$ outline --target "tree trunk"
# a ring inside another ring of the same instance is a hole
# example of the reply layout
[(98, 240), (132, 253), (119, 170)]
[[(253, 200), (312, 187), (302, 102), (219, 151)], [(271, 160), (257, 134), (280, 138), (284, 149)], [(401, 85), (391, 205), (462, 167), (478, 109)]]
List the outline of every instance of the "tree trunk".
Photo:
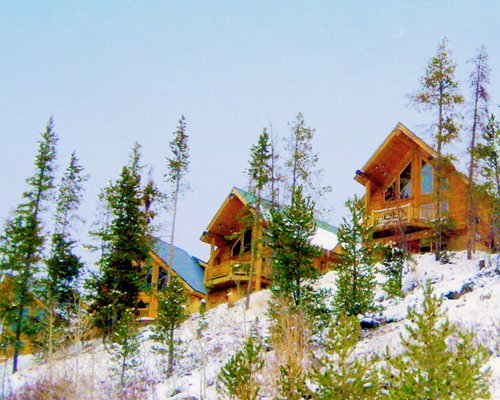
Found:
[(174, 327), (170, 327), (172, 328), (169, 328), (169, 332), (168, 353), (168, 363), (167, 376), (171, 376), (173, 372), (174, 351)]

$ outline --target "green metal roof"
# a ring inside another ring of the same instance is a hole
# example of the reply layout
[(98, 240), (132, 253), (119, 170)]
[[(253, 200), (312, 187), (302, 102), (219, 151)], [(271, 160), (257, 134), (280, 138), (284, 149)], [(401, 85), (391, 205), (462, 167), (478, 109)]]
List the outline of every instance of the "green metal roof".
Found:
[[(256, 196), (240, 188), (234, 187), (233, 189), (239, 193), (252, 207), (259, 201)], [(331, 225), (324, 221), (315, 218), (315, 220), (317, 227), (326, 230), (335, 234), (337, 234), (337, 228)], [(271, 203), (268, 199), (263, 199), (262, 204), (265, 208), (270, 208)]]

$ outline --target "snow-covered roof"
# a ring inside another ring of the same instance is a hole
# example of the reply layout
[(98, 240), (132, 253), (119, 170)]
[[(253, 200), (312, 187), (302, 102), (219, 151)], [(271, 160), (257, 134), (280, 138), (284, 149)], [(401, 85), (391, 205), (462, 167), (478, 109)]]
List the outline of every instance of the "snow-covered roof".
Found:
[[(334, 249), (338, 243), (337, 234), (337, 228), (321, 220), (317, 219), (315, 221), (317, 227), (316, 232), (314, 236), (311, 241), (311, 243), (320, 247), (326, 250), (330, 251)], [(252, 194), (240, 188), (234, 187), (233, 190), (240, 194), (245, 200), (249, 204), (253, 206), (257, 203), (257, 198)], [(271, 203), (267, 200), (263, 200), (264, 213), (266, 213), (266, 209), (271, 207)]]
[(329, 251), (333, 250), (338, 244), (338, 239), (336, 234), (329, 230), (324, 229), (318, 226), (316, 232), (311, 241), (311, 243)]

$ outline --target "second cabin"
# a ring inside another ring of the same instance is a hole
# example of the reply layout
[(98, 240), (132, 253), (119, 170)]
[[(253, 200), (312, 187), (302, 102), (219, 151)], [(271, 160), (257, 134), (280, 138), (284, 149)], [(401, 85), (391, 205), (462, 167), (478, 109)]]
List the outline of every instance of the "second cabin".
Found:
[[(227, 302), (231, 303), (241, 298), (246, 293), (246, 289), (250, 284), (253, 291), (257, 291), (270, 285), (271, 269), (271, 251), (262, 240), (266, 226), (265, 220), (261, 226), (255, 227), (250, 222), (258, 203), (256, 197), (241, 189), (233, 188), (201, 236), (201, 240), (210, 245), (210, 255), (205, 270), (204, 281), (208, 295), (208, 307)], [(317, 220), (317, 231), (311, 242), (323, 248), (322, 255), (315, 260), (315, 265), (321, 272), (331, 269), (332, 264), (337, 262), (337, 244), (336, 228)], [(254, 253), (260, 255), (258, 259), (252, 260), (252, 244), (254, 240), (259, 249)]]

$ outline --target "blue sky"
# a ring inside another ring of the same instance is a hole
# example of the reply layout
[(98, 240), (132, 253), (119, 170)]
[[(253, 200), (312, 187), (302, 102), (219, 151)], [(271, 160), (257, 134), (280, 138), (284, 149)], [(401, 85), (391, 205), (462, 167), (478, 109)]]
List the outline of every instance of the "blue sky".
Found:
[[(209, 249), (198, 239), (232, 186), (244, 187), (249, 150), (263, 127), (271, 123), (279, 137), (288, 135), (288, 123), (301, 111), (308, 125), (316, 129), (315, 145), (326, 180), (334, 190), (324, 201), (335, 209), (327, 219), (336, 225), (344, 213), (342, 202), (363, 188), (351, 179), (399, 120), (426, 140), (431, 115), (418, 113), (409, 105), (408, 94), (416, 91), (428, 59), (434, 55), (439, 40), (447, 35), (457, 65), (457, 75), (464, 83), (471, 67), (465, 63), (483, 43), (488, 49), (492, 69), (490, 91), (494, 105), (500, 103), (500, 48), (500, 3), (496, 1), (153, 1), (1, 1), (0, 6), (0, 180), (3, 189), (0, 201), (0, 218), (4, 221), (25, 187), (23, 180), (31, 174), (36, 141), (49, 116), (53, 114), (60, 139), (59, 161), (64, 167), (71, 151), (75, 149), (90, 176), (82, 212), (89, 225), (95, 218), (97, 192), (110, 180), (116, 178), (135, 140), (143, 145), (144, 162), (153, 167), (156, 180), (161, 181), (171, 135), (181, 114), (186, 116), (191, 149), (190, 190), (181, 203), (176, 244), (204, 259)], [(160, 236), (165, 238), (170, 230), (165, 216)], [(463, 157), (463, 144), (449, 148)], [(466, 85), (462, 86), (463, 95), (470, 94)]]

